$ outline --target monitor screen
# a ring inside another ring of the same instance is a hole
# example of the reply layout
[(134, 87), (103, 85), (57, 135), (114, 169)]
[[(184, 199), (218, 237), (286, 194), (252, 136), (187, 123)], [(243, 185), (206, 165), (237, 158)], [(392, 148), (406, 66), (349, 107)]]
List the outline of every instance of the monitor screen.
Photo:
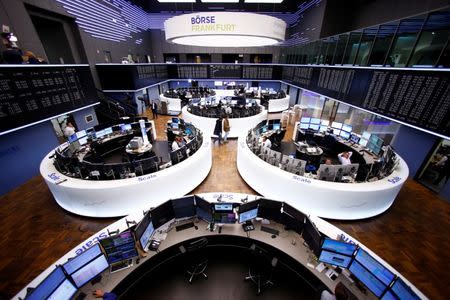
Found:
[(352, 256), (357, 247), (355, 244), (352, 244), (327, 238), (326, 237), (322, 245), (322, 249), (329, 250), (338, 253), (346, 255)]
[(192, 217), (196, 215), (195, 205), (194, 200), (194, 196), (187, 196), (189, 197), (185, 197), (177, 199), (172, 200), (172, 204), (175, 216), (175, 218), (179, 219), (180, 218)]
[(368, 142), (369, 141), (363, 138), (360, 138), (359, 143), (359, 145), (366, 147)]
[(71, 275), (72, 278), (78, 288), (82, 287), (85, 284), (90, 281), (109, 267), (108, 261), (107, 261), (105, 256), (101, 255)]
[(124, 132), (132, 129), (131, 124), (122, 124), (121, 126), (120, 124), (121, 131)]
[(125, 231), (115, 236), (106, 238), (99, 241), (106, 253), (109, 263), (111, 264), (119, 262), (133, 258), (139, 255), (135, 247), (135, 242), (132, 233), (129, 231)]
[(365, 251), (363, 249), (359, 249), (355, 257), (358, 262), (367, 269), (386, 285), (389, 285), (392, 281), (394, 279), (395, 275), (381, 264), (381, 263), (376, 260)]
[(80, 138), (86, 136), (86, 130), (82, 130), (77, 132), (76, 133), (77, 138)]
[(302, 117), (300, 122), (303, 123), (310, 123), (311, 118), (309, 117)]
[(258, 209), (257, 207), (255, 208), (244, 212), (240, 212), (239, 215), (239, 223), (243, 223), (247, 221), (249, 221), (257, 217), (258, 213)]
[(221, 81), (214, 81), (214, 85), (217, 86), (222, 86), (223, 84), (223, 82)]
[(106, 128), (103, 130), (105, 135), (108, 135), (113, 133), (112, 127), (107, 127), (109, 128)]
[(139, 242), (140, 244), (142, 249), (146, 249), (145, 248), (148, 244), (154, 232), (154, 227), (151, 218), (150, 212), (147, 212), (143, 219), (137, 225), (134, 230), (136, 238)]
[(221, 211), (224, 212), (224, 211), (231, 212), (233, 211), (233, 204), (231, 203), (220, 203), (218, 204), (214, 204), (214, 210), (217, 212)]
[(281, 128), (281, 124), (274, 124), (273, 126), (273, 130), (280, 130)]
[(101, 138), (106, 135), (105, 131), (103, 130), (99, 130), (101, 131), (96, 131), (95, 134), (95, 138)]
[(392, 284), (391, 291), (394, 292), (399, 298), (400, 299), (406, 299), (410, 300), (416, 299), (420, 299), (412, 290), (401, 278), (397, 278), (397, 279), (393, 285)]
[(351, 134), (350, 139), (353, 143), (359, 143), (360, 138), (356, 135), (355, 134)]
[(362, 135), (362, 138), (368, 140), (370, 139), (371, 133), (370, 133), (366, 131), (364, 131)]
[(310, 121), (311, 124), (320, 124), (321, 122), (322, 121), (318, 118), (311, 118)]
[(71, 299), (73, 295), (77, 292), (77, 288), (69, 279), (65, 279), (61, 284), (47, 299), (47, 300), (52, 299), (50, 300), (70, 299)]
[(366, 269), (357, 261), (355, 259), (351, 264), (349, 268), (350, 272), (378, 297), (380, 297), (386, 288), (386, 286)]
[(98, 256), (102, 254), (100, 247), (101, 246), (97, 243), (90, 248), (86, 250), (70, 260), (66, 262), (63, 266), (64, 270), (70, 275), (91, 261)]
[(309, 123), (300, 123), (300, 128), (303, 129), (308, 129), (310, 125)]
[(309, 129), (316, 131), (319, 131), (319, 125), (311, 124), (309, 125)]
[(328, 128), (328, 126), (325, 126), (321, 125), (319, 129), (319, 132), (326, 132)]
[(26, 299), (46, 299), (67, 279), (61, 267), (58, 267), (52, 271), (33, 291)]
[(68, 139), (69, 143), (71, 143), (75, 142), (78, 138), (75, 132), (73, 135), (72, 133), (71, 137), (70, 135)]
[(283, 203), (278, 201), (266, 199), (261, 199), (259, 205), (258, 213), (258, 217), (261, 217), (270, 220), (276, 221), (280, 221), (281, 215), (281, 210)]
[(350, 137), (350, 133), (342, 130), (340, 133), (340, 137), (341, 137), (346, 140), (348, 140)]
[(305, 241), (316, 256), (319, 256), (321, 252), (322, 235), (321, 234), (307, 216), (306, 218), (303, 233), (303, 237)]
[(236, 217), (234, 213), (232, 212), (214, 212), (213, 216), (214, 222), (214, 223), (231, 224), (236, 222)]
[(340, 136), (341, 130), (335, 129), (333, 129), (333, 134), (337, 136)]
[(212, 208), (211, 204), (207, 201), (201, 198), (202, 197), (195, 196), (196, 210), (197, 217), (204, 220), (208, 222), (212, 222)]
[(331, 123), (327, 120), (321, 120), (321, 125), (324, 126), (329, 126), (329, 123)]
[(348, 256), (331, 252), (324, 250), (323, 249), (319, 257), (319, 261), (333, 265), (345, 268), (348, 268), (348, 264), (349, 265), (352, 258), (351, 256)]
[(268, 128), (268, 126), (264, 126), (261, 128), (261, 132), (263, 133), (267, 132)]
[(347, 124), (343, 124), (342, 129), (344, 131), (351, 133), (352, 131), (352, 126)]
[(172, 123), (179, 123), (179, 118), (172, 118)]
[(169, 200), (151, 210), (150, 212), (153, 224), (155, 229), (170, 221), (175, 218), (175, 215), (171, 201)]
[(88, 139), (88, 137), (86, 136), (81, 138), (78, 140), (78, 141), (80, 145), (81, 146), (85, 145), (87, 143)]
[[(382, 300), (397, 300), (398, 298), (394, 296), (394, 294), (390, 291), (388, 290), (383, 296), (381, 299)], [(402, 299), (401, 297), (400, 299)]]
[(339, 129), (341, 129), (343, 124), (338, 122), (332, 122), (332, 128)]
[(177, 123), (171, 123), (172, 130), (173, 129), (179, 129), (179, 124)]

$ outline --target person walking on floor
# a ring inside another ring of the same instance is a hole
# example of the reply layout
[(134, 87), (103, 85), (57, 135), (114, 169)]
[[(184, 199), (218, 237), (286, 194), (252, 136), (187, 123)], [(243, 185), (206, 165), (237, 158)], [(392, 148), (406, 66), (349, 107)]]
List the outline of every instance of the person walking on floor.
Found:
[(229, 122), (228, 115), (225, 115), (223, 121), (223, 128), (224, 134), (223, 139), (224, 143), (226, 143), (228, 142), (227, 139), (228, 136), (230, 131), (230, 126)]
[(152, 109), (153, 119), (156, 119), (158, 117), (157, 110), (157, 104), (155, 100), (152, 101), (151, 111)]
[(220, 116), (216, 121), (216, 122), (213, 134), (217, 136), (217, 140), (219, 143), (219, 145), (222, 144), (222, 119)]

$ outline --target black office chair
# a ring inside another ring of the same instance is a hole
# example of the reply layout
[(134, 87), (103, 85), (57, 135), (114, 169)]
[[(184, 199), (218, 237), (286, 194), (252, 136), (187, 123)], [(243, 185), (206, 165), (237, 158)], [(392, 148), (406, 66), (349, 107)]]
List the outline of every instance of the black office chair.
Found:
[(269, 252), (259, 247), (254, 244), (252, 244), (250, 248), (250, 265), (245, 280), (253, 282), (257, 287), (257, 295), (260, 295), (262, 291), (262, 288), (269, 286), (273, 286), (274, 284), (272, 280), (273, 272), (279, 260), (275, 257), (271, 256)]
[(206, 269), (208, 264), (208, 260), (206, 256), (206, 252), (205, 250), (208, 243), (207, 238), (202, 238), (197, 240), (196, 240), (187, 244), (179, 247), (181, 252), (187, 256), (185, 260), (187, 263), (186, 268), (186, 272), (189, 277), (189, 283), (192, 283), (193, 279), (198, 276), (203, 276), (206, 280), (208, 277), (206, 273)]

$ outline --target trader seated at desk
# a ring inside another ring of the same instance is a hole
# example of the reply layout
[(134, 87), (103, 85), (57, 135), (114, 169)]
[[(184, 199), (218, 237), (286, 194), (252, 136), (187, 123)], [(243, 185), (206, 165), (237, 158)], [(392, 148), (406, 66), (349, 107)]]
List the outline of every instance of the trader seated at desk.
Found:
[(187, 144), (182, 136), (176, 136), (175, 139), (172, 144), (172, 151), (175, 151), (181, 148)]
[(264, 135), (262, 138), (262, 144), (263, 146), (269, 148), (269, 150), (272, 146), (272, 142), (271, 144), (270, 138), (269, 140), (268, 137)]
[(351, 163), (350, 157), (352, 156), (353, 152), (351, 151), (345, 151), (339, 154), (338, 153), (338, 158), (342, 166), (343, 165), (350, 165)]

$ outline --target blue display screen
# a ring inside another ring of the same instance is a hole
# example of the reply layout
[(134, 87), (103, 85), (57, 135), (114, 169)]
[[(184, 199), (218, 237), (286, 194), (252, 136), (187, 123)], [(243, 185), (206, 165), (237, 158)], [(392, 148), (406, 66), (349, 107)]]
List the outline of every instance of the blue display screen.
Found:
[(319, 261), (327, 263), (333, 265), (345, 268), (348, 268), (348, 264), (349, 265), (352, 258), (351, 256), (348, 256), (331, 252), (324, 250), (323, 249), (319, 257)]
[(351, 273), (355, 276), (370, 290), (378, 297), (380, 297), (380, 296), (386, 288), (386, 286), (366, 269), (359, 263), (355, 260), (354, 260), (350, 266), (349, 269)]
[(352, 127), (351, 125), (343, 124), (342, 129), (342, 130), (350, 133), (351, 131), (352, 133)]
[(107, 255), (109, 263), (114, 263), (122, 261), (138, 256), (135, 246), (135, 242), (133, 237), (130, 231), (125, 231), (116, 236), (100, 240), (100, 243), (103, 247)]
[(64, 270), (70, 275), (85, 265), (99, 255), (102, 254), (99, 244), (95, 244), (95, 245), (81, 253), (77, 256), (67, 262), (63, 265)]
[(366, 268), (386, 285), (389, 285), (395, 277), (393, 273), (387, 269), (380, 263), (377, 261), (365, 251), (361, 249), (359, 249), (356, 255), (356, 259)]
[(72, 143), (78, 139), (77, 135), (76, 134), (76, 133), (72, 134), (68, 139), (69, 143)]
[(338, 122), (332, 122), (332, 128), (341, 129), (343, 124)]
[(350, 137), (350, 133), (345, 131), (341, 131), (340, 134), (340, 136), (344, 139), (348, 140)]
[(255, 208), (248, 211), (244, 212), (243, 212), (239, 214), (239, 223), (243, 223), (247, 221), (251, 220), (257, 217), (258, 213), (258, 208)]
[(222, 203), (220, 204), (215, 204), (214, 206), (214, 210), (217, 211), (232, 211), (233, 209), (233, 204), (231, 203)]
[(47, 299), (59, 286), (66, 278), (64, 273), (61, 267), (58, 267), (50, 273), (35, 289), (32, 293), (32, 294), (27, 297), (27, 299), (33, 299), (31, 300), (38, 299)]
[(196, 209), (196, 213), (199, 218), (204, 220), (208, 222), (212, 222), (212, 214), (211, 212), (206, 210), (202, 208), (197, 206)]
[(179, 123), (179, 118), (172, 118), (172, 123)]
[(397, 299), (392, 292), (388, 291), (383, 295), (384, 296), (380, 299), (385, 300), (397, 300)]
[(106, 128), (103, 130), (105, 135), (112, 134), (113, 132), (112, 127), (108, 127), (110, 128)]
[(121, 130), (122, 131), (127, 131), (132, 129), (131, 124), (123, 124), (120, 126)]
[(311, 118), (310, 121), (311, 124), (320, 124), (321, 122), (321, 120), (317, 118)]
[(67, 299), (71, 299), (73, 295), (77, 292), (77, 287), (73, 285), (70, 281), (70, 280), (67, 279), (63, 281), (63, 282), (50, 296), (47, 300), (54, 300)]
[(300, 126), (301, 129), (308, 129), (310, 124), (308, 123), (301, 123)]
[(319, 125), (311, 124), (309, 125), (309, 129), (316, 130), (314, 131), (319, 131)]
[(326, 238), (322, 245), (322, 248), (326, 250), (334, 251), (334, 252), (342, 254), (351, 256), (353, 254), (357, 247), (356, 245), (339, 241), (334, 240)]
[(391, 289), (399, 298), (403, 300), (404, 299), (409, 300), (420, 299), (412, 290), (404, 281), (399, 278), (398, 278), (394, 284), (393, 285)]
[(74, 273), (71, 276), (78, 288), (82, 287), (85, 284), (104, 271), (109, 265), (104, 255), (102, 255), (97, 258)]
[(324, 125), (320, 126), (319, 131), (322, 132), (326, 132), (328, 128), (327, 126), (322, 126)]
[(274, 124), (273, 126), (273, 130), (279, 130), (281, 128), (281, 124)]
[(147, 226), (140, 238), (139, 240), (142, 247), (143, 248), (145, 248), (147, 245), (154, 231), (154, 227), (152, 222), (150, 222)]
[(310, 123), (311, 119), (310, 117), (302, 117), (301, 119), (301, 123)]
[(350, 138), (352, 142), (357, 143), (358, 143), (360, 139), (357, 135), (353, 134), (352, 134)]

